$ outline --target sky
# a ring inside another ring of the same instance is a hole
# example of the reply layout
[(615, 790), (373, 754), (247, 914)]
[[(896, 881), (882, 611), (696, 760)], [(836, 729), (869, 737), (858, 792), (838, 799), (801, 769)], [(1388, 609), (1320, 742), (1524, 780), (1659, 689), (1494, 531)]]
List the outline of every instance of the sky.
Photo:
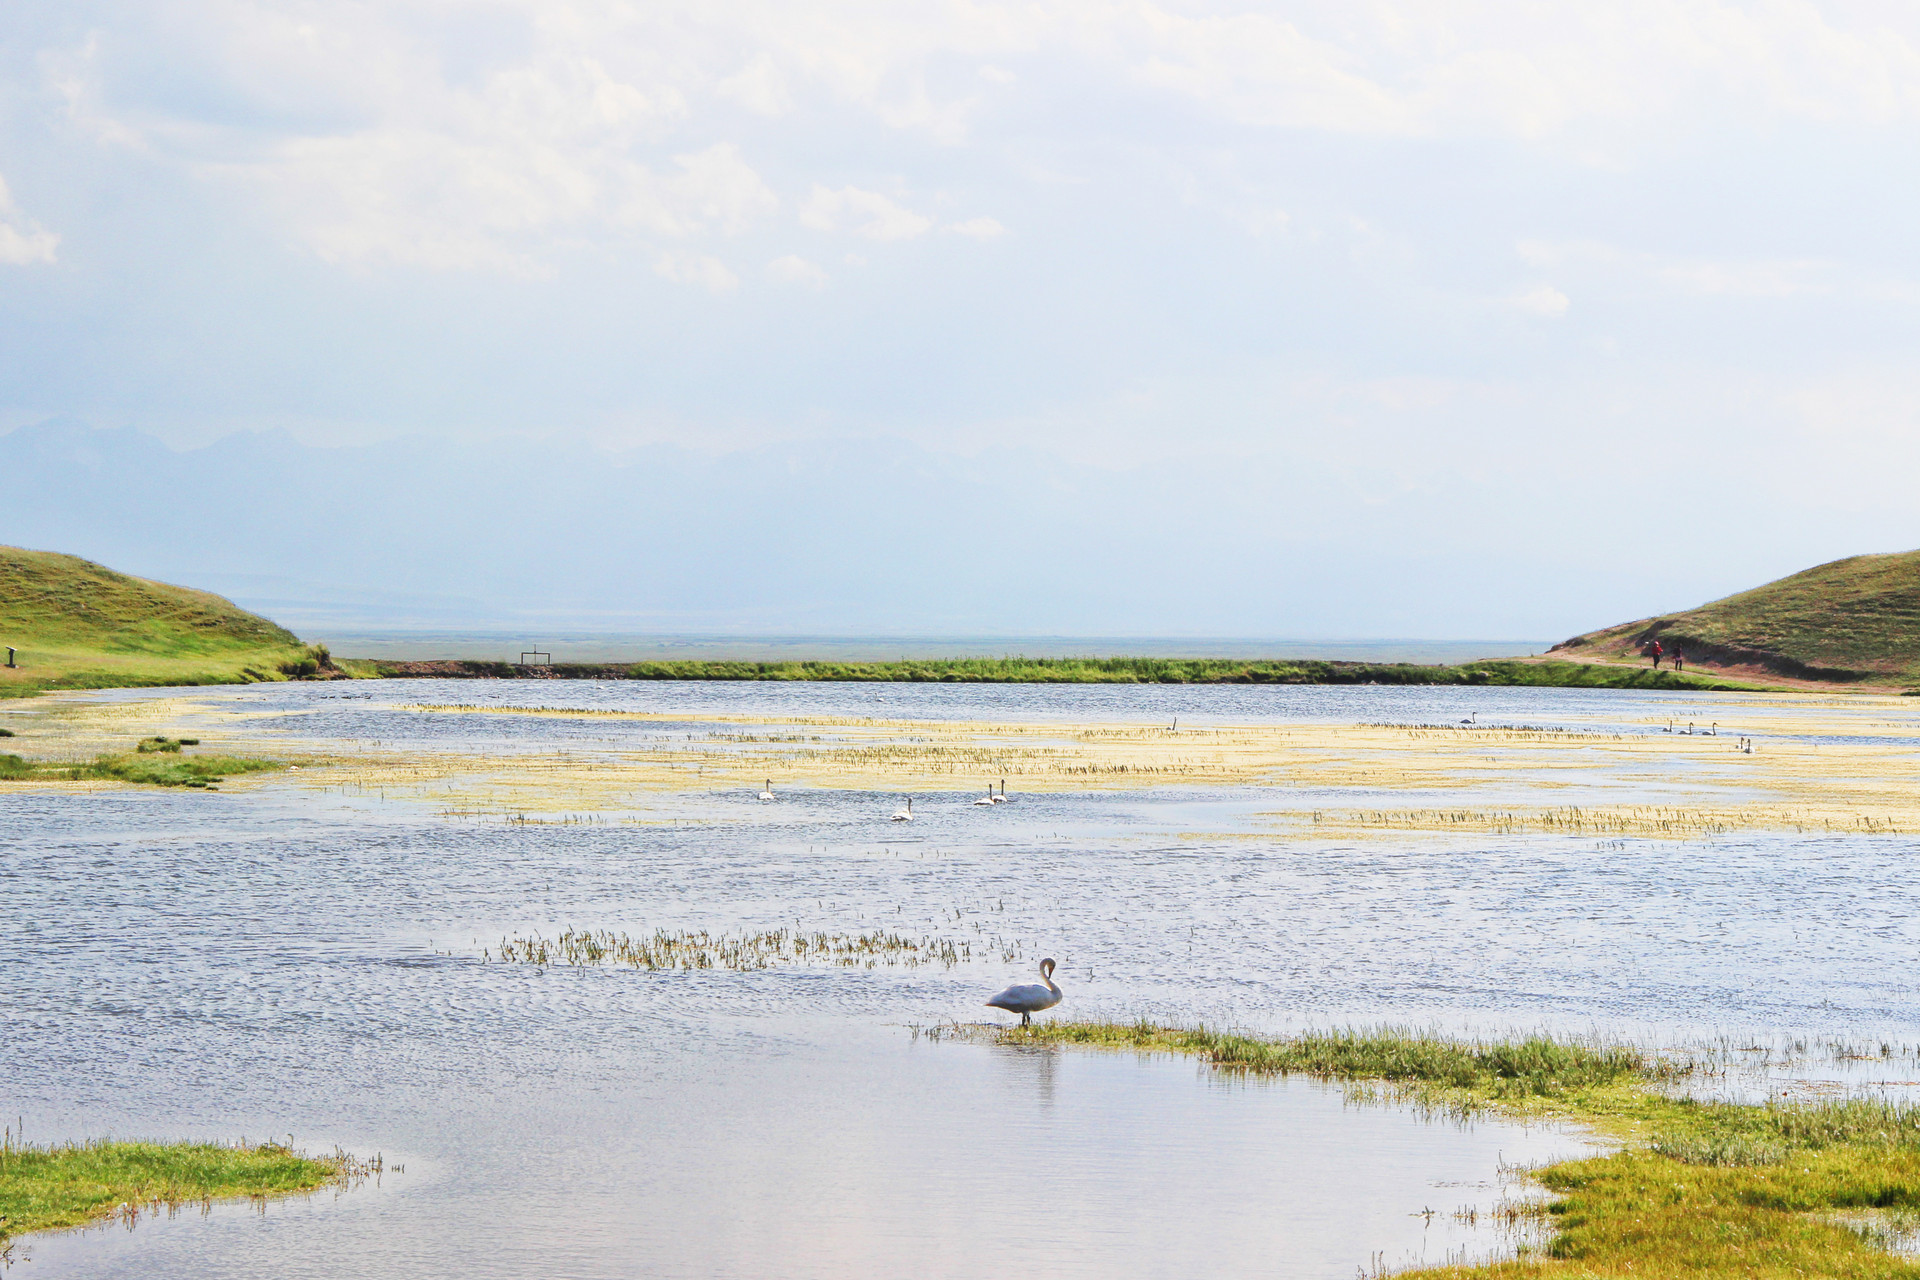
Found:
[(70, 551), (312, 620), (738, 633), (1547, 638), (1692, 605), (1831, 558), (1920, 546), (1920, 9), (1910, 4), (1649, 2), (1211, 3), (1075, 0), (912, 4), (10, 0), (0, 30), (0, 542)]

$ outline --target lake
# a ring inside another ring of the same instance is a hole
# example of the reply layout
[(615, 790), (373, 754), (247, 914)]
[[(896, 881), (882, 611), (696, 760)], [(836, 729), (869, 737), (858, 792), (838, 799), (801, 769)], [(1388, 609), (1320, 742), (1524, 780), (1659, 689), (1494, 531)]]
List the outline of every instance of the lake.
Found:
[[(24, 751), (183, 731), (303, 763), (300, 771), (229, 782), (216, 793), (73, 786), (0, 791), (0, 1107), (40, 1142), (83, 1136), (270, 1138), (385, 1157), (377, 1185), (15, 1242), (12, 1269), (29, 1276), (1188, 1276), (1342, 1277), (1510, 1246), (1464, 1217), (1526, 1192), (1515, 1168), (1591, 1148), (1578, 1133), (1485, 1120), (1462, 1124), (1354, 1101), (1321, 1084), (1226, 1079), (1189, 1060), (1009, 1047), (920, 1031), (1002, 1018), (983, 999), (1057, 956), (1066, 1015), (1283, 1029), (1382, 1022), (1477, 1035), (1543, 1029), (1671, 1044), (1774, 1047), (1771, 1083), (1899, 1088), (1920, 1030), (1912, 963), (1920, 937), (1919, 845), (1890, 799), (1920, 777), (1920, 702), (1565, 690), (387, 681), (65, 696), (0, 708)], [(501, 939), (577, 929), (752, 931), (785, 927), (964, 940), (975, 958), (956, 965), (664, 972), (488, 963)], [(1539, 815), (1602, 804), (1715, 814), (1674, 837), (1529, 826)], [(1872, 1040), (1899, 1051), (1870, 1069), (1819, 1049)], [(1010, 770), (1007, 804), (973, 805), (998, 763)], [(1414, 826), (1402, 831), (1353, 817), (1391, 808)], [(915, 821), (888, 821), (908, 793)], [(1868, 825), (1835, 825), (1850, 804)]]

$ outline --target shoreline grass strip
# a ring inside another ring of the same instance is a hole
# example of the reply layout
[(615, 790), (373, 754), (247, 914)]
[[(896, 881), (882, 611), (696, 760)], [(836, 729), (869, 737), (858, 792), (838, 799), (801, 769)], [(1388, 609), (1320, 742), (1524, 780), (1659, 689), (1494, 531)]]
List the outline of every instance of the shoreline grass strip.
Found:
[(1456, 1116), (1490, 1112), (1520, 1119), (1573, 1121), (1625, 1144), (1619, 1152), (1555, 1163), (1534, 1175), (1555, 1197), (1542, 1208), (1555, 1229), (1547, 1249), (1484, 1265), (1449, 1265), (1401, 1273), (1410, 1280), (1515, 1280), (1519, 1277), (1785, 1280), (1814, 1276), (1853, 1280), (1920, 1280), (1920, 1261), (1888, 1252), (1883, 1243), (1911, 1236), (1920, 1215), (1920, 1107), (1872, 1097), (1749, 1105), (1676, 1097), (1670, 1087), (1691, 1073), (1692, 1064), (1630, 1049), (1538, 1036), (1506, 1041), (1464, 1041), (1391, 1029), (1352, 1029), (1275, 1038), (1148, 1024), (1053, 1022), (995, 1032), (998, 1043), (1070, 1045), (1198, 1055), (1219, 1070), (1269, 1075), (1306, 1075)]

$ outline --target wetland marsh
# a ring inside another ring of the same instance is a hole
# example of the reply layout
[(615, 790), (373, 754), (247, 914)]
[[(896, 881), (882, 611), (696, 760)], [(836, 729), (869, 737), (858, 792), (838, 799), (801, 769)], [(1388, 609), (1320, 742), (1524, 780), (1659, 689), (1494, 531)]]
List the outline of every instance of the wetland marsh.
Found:
[[(182, 1137), (296, 1134), (302, 1146), (380, 1153), (406, 1171), (336, 1197), (14, 1242), (32, 1275), (956, 1275), (1333, 1275), (1492, 1254), (1515, 1243), (1498, 1211), (1516, 1167), (1593, 1149), (1565, 1126), (1362, 1104), (1310, 1080), (1225, 1079), (1188, 1060), (915, 1036), (913, 1028), (988, 1021), (984, 997), (1057, 955), (1068, 1017), (1262, 1030), (1391, 1023), (1460, 1036), (1533, 1032), (1715, 1050), (1728, 1066), (1701, 1087), (1746, 1095), (1916, 1088), (1920, 709), (1911, 699), (1498, 688), (771, 685), (384, 681), (60, 696), (4, 708), (9, 750), (41, 760), (90, 759), (153, 737), (199, 738), (199, 751), (297, 766), (228, 778), (217, 795), (92, 779), (0, 783), (0, 889), (12, 908), (0, 941), (0, 1102), (42, 1134)], [(575, 943), (501, 964), (500, 946)], [(1007, 804), (972, 804), (1005, 777)], [(888, 821), (909, 794), (914, 821)]]

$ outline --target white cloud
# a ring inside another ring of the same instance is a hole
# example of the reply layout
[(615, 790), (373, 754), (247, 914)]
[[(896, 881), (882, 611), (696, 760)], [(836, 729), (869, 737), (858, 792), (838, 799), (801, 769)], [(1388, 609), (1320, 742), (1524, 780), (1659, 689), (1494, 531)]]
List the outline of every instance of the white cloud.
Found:
[(716, 293), (730, 291), (739, 285), (739, 279), (725, 264), (710, 256), (694, 253), (668, 251), (656, 258), (654, 269), (660, 276), (674, 282), (702, 286)]
[(972, 238), (984, 240), (1004, 235), (1007, 229), (995, 218), (981, 216), (950, 224), (946, 229), (951, 232)]
[(1510, 304), (1520, 310), (1540, 316), (1557, 317), (1566, 313), (1570, 305), (1570, 300), (1567, 295), (1551, 285), (1543, 284), (1515, 295), (1509, 299)]
[(796, 255), (786, 255), (769, 262), (767, 269), (767, 276), (777, 283), (809, 286), (816, 288), (822, 287), (830, 280), (827, 272), (820, 267)]
[[(41, 73), (82, 130), (210, 177), (238, 178), (263, 192), (295, 234), (332, 262), (536, 269), (552, 250), (636, 232), (666, 236), (740, 233), (777, 203), (730, 139), (739, 113), (709, 119), (721, 103), (843, 134), (850, 116), (940, 145), (910, 156), (940, 166), (945, 144), (973, 140), (1007, 85), (1065, 74), (1103, 101), (1133, 95), (1148, 113), (1171, 97), (1197, 139), (1221, 120), (1262, 128), (1425, 137), (1501, 136), (1562, 140), (1581, 154), (1633, 155), (1637, 143), (1661, 144), (1679, 130), (1763, 129), (1782, 119), (1882, 127), (1920, 122), (1920, 9), (1867, 3), (1611, 0), (1544, 6), (1533, 0), (1429, 0), (1356, 7), (1345, 0), (1298, 0), (1267, 8), (1204, 0), (983, 0), (949, 7), (892, 9), (844, 0), (785, 6), (718, 6), (671, 0), (635, 7), (589, 0), (491, 0), (483, 6), (448, 6), (437, 0), (310, 0), (295, 7), (222, 1), (143, 17), (105, 8), (78, 45), (38, 51)], [(918, 236), (934, 224), (877, 192), (819, 187), (802, 220), (885, 240)], [(1088, 124), (1067, 110), (1019, 126), (1051, 144)], [(7, 252), (43, 254), (47, 242), (16, 226)], [(177, 94), (174, 79), (137, 68), (172, 65), (206, 91)], [(123, 51), (145, 45), (158, 51), (144, 63)], [(805, 166), (813, 151), (802, 141), (789, 153)]]
[(1630, 292), (1677, 293), (1701, 297), (1776, 299), (1825, 296), (1894, 301), (1920, 301), (1920, 287), (1884, 270), (1862, 271), (1832, 259), (1810, 258), (1719, 259), (1655, 253), (1589, 240), (1551, 242), (1534, 240), (1516, 246), (1520, 257), (1533, 267), (1587, 272), (1618, 290), (1623, 282)]
[(18, 210), (13, 201), (4, 179), (0, 177), (0, 264), (27, 265), (38, 262), (54, 263), (60, 236), (45, 230)]
[(778, 208), (779, 201), (754, 170), (741, 159), (734, 144), (720, 142), (697, 153), (674, 157), (682, 173), (662, 184), (667, 203), (659, 222), (660, 228), (682, 233), (705, 227), (736, 235)]
[(763, 52), (753, 58), (738, 72), (719, 81), (714, 88), (718, 96), (731, 100), (757, 114), (772, 118), (788, 114), (794, 107), (784, 74), (780, 71), (769, 54)]
[(934, 225), (933, 220), (903, 207), (884, 195), (850, 186), (835, 191), (816, 184), (800, 208), (799, 215), (802, 225), (818, 230), (833, 231), (845, 227), (862, 236), (878, 240), (896, 240), (912, 238), (924, 233)]

